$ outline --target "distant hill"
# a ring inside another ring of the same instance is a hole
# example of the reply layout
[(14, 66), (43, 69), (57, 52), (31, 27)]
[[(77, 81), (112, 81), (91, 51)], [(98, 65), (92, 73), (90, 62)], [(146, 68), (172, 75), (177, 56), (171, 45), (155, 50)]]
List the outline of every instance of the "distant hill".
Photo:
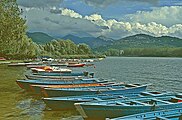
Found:
[(119, 45), (123, 47), (162, 47), (160, 46), (165, 47), (165, 46), (168, 47), (181, 47), (182, 45), (182, 39), (181, 39), (174, 37), (166, 36), (158, 37), (154, 37), (149, 35), (143, 34), (139, 34), (135, 35), (127, 37), (121, 39), (116, 41), (114, 44), (115, 45)]
[(92, 37), (80, 37), (73, 35), (70, 34), (65, 36), (61, 38), (55, 38), (46, 34), (41, 32), (38, 32), (30, 33), (28, 31), (27, 35), (35, 42), (39, 44), (44, 44), (49, 42), (54, 39), (62, 39), (67, 40), (67, 39), (71, 40), (75, 43), (77, 44), (84, 43), (88, 45), (93, 49), (97, 51), (105, 51), (111, 48), (116, 49), (135, 48), (148, 48), (167, 47), (182, 47), (182, 39), (181, 39), (174, 37), (166, 36), (158, 37), (154, 37), (149, 35), (143, 34), (139, 34), (131, 36), (126, 37), (118, 40), (114, 40), (110, 38), (104, 37), (106, 36)]
[(93, 37), (85, 37), (83, 38), (69, 34), (63, 37), (62, 38), (62, 39), (67, 40), (67, 39), (71, 40), (75, 43), (77, 44), (81, 43), (85, 43), (85, 41), (90, 41), (94, 39)]
[(69, 39), (73, 41), (73, 42), (77, 44), (82, 43), (84, 43), (88, 45), (92, 48), (94, 48), (102, 46), (111, 45), (113, 43), (113, 39), (107, 38), (103, 36), (100, 36), (96, 38), (94, 37), (79, 37), (72, 35), (67, 35), (61, 39), (65, 39), (63, 40)]
[(27, 36), (32, 39), (35, 43), (42, 44), (44, 44), (51, 41), (51, 40), (56, 39), (52, 37), (47, 34), (40, 32), (35, 32), (33, 33), (27, 32)]
[(116, 49), (134, 48), (149, 48), (166, 47), (182, 47), (182, 39), (181, 39), (174, 37), (166, 36), (158, 37), (154, 37), (149, 35), (143, 34), (139, 34), (135, 35), (123, 38), (119, 40), (114, 41), (112, 45), (98, 47), (96, 50), (99, 51), (104, 51), (111, 48)]
[(65, 36), (61, 38), (55, 38), (46, 34), (47, 33), (37, 32), (31, 33), (27, 32), (27, 36), (32, 39), (35, 43), (42, 44), (48, 43), (49, 42), (54, 39), (62, 39), (67, 40), (67, 39), (71, 40), (76, 44), (84, 43), (88, 45), (92, 48), (94, 48), (102, 46), (111, 45), (113, 41), (113, 39), (107, 38), (103, 36), (97, 37), (98, 38), (92, 37), (81, 37), (75, 36), (70, 34)]

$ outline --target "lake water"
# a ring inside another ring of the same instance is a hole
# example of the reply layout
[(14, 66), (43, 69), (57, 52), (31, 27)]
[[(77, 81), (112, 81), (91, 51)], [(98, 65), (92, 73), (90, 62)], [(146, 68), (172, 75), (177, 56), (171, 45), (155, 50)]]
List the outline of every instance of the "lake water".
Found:
[[(148, 90), (169, 91), (178, 92), (182, 92), (182, 60), (181, 58), (154, 58), (146, 57), (148, 58), (136, 57), (109, 57), (100, 62), (95, 63), (96, 67), (89, 67), (78, 69), (81, 70), (85, 70), (89, 71), (94, 72), (96, 77), (106, 78), (112, 80), (120, 82), (133, 83), (147, 83), (152, 85), (148, 87)], [(42, 119), (47, 120), (61, 120), (59, 119), (68, 120), (81, 120), (81, 116), (75, 111), (55, 111), (45, 110), (45, 104), (41, 100), (40, 96), (33, 96), (29, 93), (25, 92), (19, 88), (15, 81), (18, 79), (23, 79), (26, 71), (26, 67), (9, 67), (6, 65), (0, 65), (0, 119), (28, 120), (38, 120)]]

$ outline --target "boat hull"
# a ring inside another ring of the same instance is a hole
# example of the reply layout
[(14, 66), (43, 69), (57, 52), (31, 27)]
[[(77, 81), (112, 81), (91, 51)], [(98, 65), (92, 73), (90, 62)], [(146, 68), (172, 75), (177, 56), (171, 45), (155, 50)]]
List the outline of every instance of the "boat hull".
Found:
[[(61, 97), (55, 97), (47, 98), (43, 98), (44, 101), (47, 101), (46, 104), (48, 107), (54, 110), (60, 109), (58, 110), (71, 109), (75, 109), (74, 104), (74, 103), (87, 102), (96, 101), (100, 102), (98, 101), (112, 100), (123, 99), (123, 100), (128, 98), (132, 99), (133, 98), (148, 97), (155, 97), (170, 96), (173, 94), (171, 93), (162, 93), (154, 91), (149, 91), (151, 92), (143, 91), (145, 92), (138, 93), (122, 94), (106, 94), (90, 95), (77, 96)], [(70, 106), (68, 108), (64, 107), (66, 106)]]
[[(51, 109), (52, 110), (75, 110), (75, 106), (74, 105), (75, 101), (67, 100), (54, 100), (56, 99), (52, 100), (54, 99), (44, 98), (43, 101), (45, 102), (46, 106), (47, 107)], [(79, 102), (85, 102), (87, 101), (79, 100), (81, 101), (76, 101)]]
[(66, 67), (84, 67), (86, 65), (84, 64), (70, 64)]
[(155, 120), (159, 119), (174, 120), (174, 119), (177, 120), (181, 120), (182, 118), (182, 108), (177, 109), (177, 108), (175, 109), (169, 109), (158, 111), (149, 112), (137, 114), (127, 116), (110, 119), (108, 117), (107, 120), (144, 120), (142, 119), (149, 120)]
[(92, 95), (75, 96), (63, 97), (57, 97), (43, 98), (43, 100), (46, 104), (46, 106), (47, 106), (53, 110), (65, 110), (67, 109), (71, 110), (75, 110), (76, 109), (74, 105), (75, 103), (86, 102), (96, 101), (111, 100), (119, 98), (134, 97), (135, 95), (135, 97), (139, 95), (139, 93), (134, 93), (130, 94), (124, 94), (126, 96), (123, 96), (123, 94), (115, 94), (112, 95), (108, 94), (110, 95), (106, 94)]
[(65, 85), (30, 85), (31, 89), (34, 94), (42, 94), (43, 89), (46, 88), (73, 88), (84, 87), (99, 86), (103, 86), (107, 84), (95, 83), (85, 84), (87, 83), (83, 84), (79, 84)]
[(18, 80), (16, 81), (20, 88), (24, 89), (28, 91), (31, 91), (32, 90), (30, 86), (31, 85), (67, 85), (78, 84), (82, 84), (97, 83), (103, 83), (108, 81), (97, 81), (97, 79), (79, 79), (77, 80), (71, 80), (67, 81), (57, 80), (52, 81), (54, 80)]
[(182, 103), (172, 104), (164, 105), (154, 106), (152, 105), (148, 106), (142, 105), (144, 106), (138, 105), (140, 106), (133, 106), (127, 105), (129, 106), (121, 105), (112, 106), (108, 105), (95, 105), (81, 104), (77, 104), (76, 102), (75, 106), (80, 113), (84, 119), (93, 120), (93, 119), (105, 120), (107, 118), (113, 118), (125, 116), (135, 114), (147, 112), (162, 110), (171, 109), (182, 108)]
[(46, 88), (43, 90), (45, 98), (46, 97), (54, 97), (63, 96), (61, 97), (68, 96), (74, 96), (87, 95), (102, 94), (115, 94), (119, 93), (117, 94), (132, 93), (137, 93), (137, 92), (139, 93), (145, 90), (146, 90), (147, 84), (146, 86), (142, 86), (134, 88), (126, 89), (109, 90), (105, 91), (93, 90), (95, 91), (89, 90), (91, 91), (85, 90), (68, 90), (54, 89)]
[(48, 76), (87, 76), (88, 74), (88, 72), (83, 73), (85, 72), (81, 73), (54, 73), (44, 72), (41, 72), (37, 73), (33, 73), (33, 75), (37, 75)]
[(81, 76), (49, 76), (35, 75), (25, 75), (27, 79), (35, 79), (40, 80), (44, 79), (57, 80), (71, 80), (78, 79), (82, 79), (85, 77)]

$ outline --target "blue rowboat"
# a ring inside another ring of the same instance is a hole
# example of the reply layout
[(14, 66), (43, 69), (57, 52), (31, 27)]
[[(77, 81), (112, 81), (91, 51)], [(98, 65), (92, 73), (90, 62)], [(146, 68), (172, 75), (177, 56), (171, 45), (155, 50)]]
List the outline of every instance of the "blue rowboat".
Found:
[(47, 72), (41, 72), (39, 73), (32, 73), (35, 75), (50, 76), (87, 76), (90, 74), (87, 72), (78, 72), (64, 73), (53, 73), (49, 72), (51, 73)]
[(44, 79), (57, 80), (71, 80), (78, 79), (82, 79), (85, 77), (83, 76), (49, 76), (35, 75), (25, 75), (27, 79), (35, 79), (40, 80)]
[(45, 105), (53, 110), (71, 110), (75, 109), (74, 103), (86, 102), (97, 101), (109, 100), (118, 99), (119, 97), (119, 99), (123, 98), (121, 99), (126, 99), (135, 97), (139, 97), (148, 96), (155, 97), (167, 95), (171, 95), (171, 93), (164, 93), (156, 92), (152, 91), (150, 92), (144, 91), (146, 92), (138, 93), (121, 94), (103, 94), (89, 95), (77, 96), (61, 97), (55, 97), (47, 98), (43, 98), (43, 101), (47, 104)]
[(34, 84), (35, 85), (64, 85), (79, 84), (83, 84), (96, 83), (100, 83), (109, 82), (106, 80), (101, 80), (94, 78), (89, 78), (91, 79), (86, 79), (70, 80), (18, 80), (16, 81), (19, 86), (23, 89), (28, 90), (26, 91), (30, 91), (31, 89), (30, 85)]
[(140, 92), (146, 90), (146, 88), (148, 85), (132, 84), (123, 84), (123, 85), (107, 87), (108, 86), (104, 87), (87, 88), (66, 88), (68, 89), (64, 88), (46, 88), (43, 90), (45, 98), (46, 97), (50, 97), (65, 96), (74, 96), (85, 95), (102, 94), (106, 94), (123, 93), (133, 93), (133, 92), (135, 93)]
[(107, 118), (106, 120), (182, 120), (182, 108), (178, 108), (174, 109), (169, 109), (158, 111), (149, 112), (136, 114), (123, 117), (114, 118), (112, 119)]
[(138, 98), (127, 100), (120, 99), (107, 101), (91, 102), (79, 103), (75, 103), (75, 106), (82, 116), (83, 118), (88, 119), (99, 119), (101, 120), (107, 118), (113, 118), (125, 116), (135, 114), (147, 112), (163, 110), (167, 109), (171, 109), (182, 108), (182, 94), (176, 94), (178, 95), (168, 96), (163, 96), (155, 98), (152, 97)]
[(102, 83), (94, 83), (84, 84), (86, 83), (82, 84), (78, 84), (64, 85), (31, 85), (31, 89), (34, 94), (38, 94), (41, 95), (44, 88), (76, 88), (80, 87), (78, 88), (83, 87), (88, 87), (86, 88), (90, 87), (94, 86), (92, 87), (96, 86), (94, 87), (99, 86), (104, 86), (113, 85), (124, 84), (122, 83), (107, 82), (106, 83), (104, 82)]

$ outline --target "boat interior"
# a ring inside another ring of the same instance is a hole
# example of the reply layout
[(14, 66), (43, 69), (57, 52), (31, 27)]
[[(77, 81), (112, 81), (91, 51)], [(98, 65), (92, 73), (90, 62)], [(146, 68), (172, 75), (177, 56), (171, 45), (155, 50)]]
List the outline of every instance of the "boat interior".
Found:
[(134, 114), (134, 117), (128, 117), (132, 119), (135, 118), (143, 119), (148, 120), (182, 120), (182, 108), (178, 108), (176, 109), (171, 109), (173, 110), (168, 109), (168, 110), (159, 111), (144, 113), (138, 114), (135, 116)]
[(143, 99), (133, 100), (128, 101), (120, 102), (119, 101), (115, 102), (115, 105), (120, 105), (129, 106), (127, 105), (132, 106), (130, 105), (134, 106), (139, 105), (150, 106), (163, 105), (170, 104), (179, 103), (181, 102), (182, 104), (182, 97), (178, 97), (174, 96), (175, 97), (165, 97), (157, 98), (145, 99), (147, 100)]

